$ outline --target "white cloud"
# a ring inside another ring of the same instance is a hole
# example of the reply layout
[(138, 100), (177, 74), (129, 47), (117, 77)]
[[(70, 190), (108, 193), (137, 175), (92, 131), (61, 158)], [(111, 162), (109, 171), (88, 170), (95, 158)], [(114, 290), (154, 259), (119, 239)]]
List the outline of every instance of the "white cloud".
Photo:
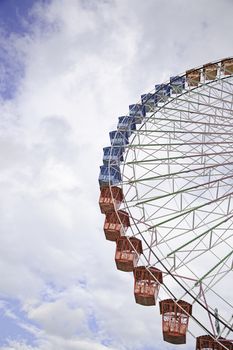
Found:
[[(143, 93), (171, 75), (220, 56), (227, 56), (233, 50), (230, 35), (232, 31), (232, 3), (227, 1), (197, 1), (193, 2), (177, 1), (103, 1), (53, 0), (49, 4), (38, 2), (31, 11), (34, 21), (29, 33), (23, 36), (12, 36), (9, 44), (2, 39), (11, 53), (17, 51), (19, 58), (25, 65), (25, 77), (19, 81), (17, 93), (12, 101), (1, 101), (0, 141), (1, 155), (0, 194), (1, 243), (0, 250), (0, 274), (5, 278), (0, 280), (0, 294), (6, 297), (18, 298), (30, 320), (36, 321), (41, 331), (37, 331), (38, 345), (32, 346), (13, 342), (0, 350), (32, 350), (75, 349), (88, 350), (141, 349), (146, 346), (173, 348), (162, 343), (158, 308), (144, 308), (133, 303), (133, 276), (115, 271), (114, 260), (114, 244), (105, 240), (102, 230), (103, 220), (97, 205), (99, 191), (97, 181), (102, 154), (102, 147), (109, 144), (108, 131), (115, 129), (118, 115), (126, 114), (128, 105), (137, 101)], [(88, 325), (88, 317), (92, 312), (95, 316), (98, 328), (95, 332)], [(103, 345), (104, 340), (109, 341), (109, 347)]]
[(66, 338), (70, 338), (75, 334), (81, 332), (85, 326), (86, 321), (85, 318), (85, 313), (83, 309), (79, 308), (69, 307), (67, 304), (67, 300), (60, 300), (48, 303), (44, 302), (43, 304), (36, 308), (34, 308), (28, 313), (28, 317), (33, 320), (38, 322), (46, 332)]

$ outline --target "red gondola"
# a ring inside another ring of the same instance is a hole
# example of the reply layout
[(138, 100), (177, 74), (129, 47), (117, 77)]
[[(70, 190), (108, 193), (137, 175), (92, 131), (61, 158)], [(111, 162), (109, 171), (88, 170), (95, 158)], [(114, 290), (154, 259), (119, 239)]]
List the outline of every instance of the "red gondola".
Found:
[(130, 272), (133, 271), (134, 267), (136, 267), (140, 255), (143, 252), (142, 247), (141, 240), (137, 239), (138, 238), (132, 237), (128, 238), (124, 236), (123, 236), (117, 239), (117, 241), (115, 259), (116, 265), (118, 270)]
[(151, 267), (147, 268), (144, 266), (139, 266), (134, 269), (134, 276), (135, 280), (134, 287), (134, 291), (135, 299), (136, 303), (147, 306), (155, 305), (156, 303), (160, 285), (163, 281), (162, 276), (162, 272), (156, 268), (155, 267)]
[(124, 234), (124, 230), (125, 232), (130, 225), (129, 216), (127, 212), (120, 210), (116, 212), (114, 211), (106, 213), (106, 217), (104, 225), (104, 229), (105, 235), (107, 240), (116, 241), (118, 237), (119, 237)]
[(99, 204), (101, 212), (105, 214), (108, 212), (114, 211), (115, 209), (118, 210), (123, 200), (123, 193), (121, 188), (114, 186), (112, 187), (102, 187), (101, 190), (99, 200)]
[(186, 344), (186, 334), (188, 327), (189, 316), (192, 312), (192, 305), (186, 302), (187, 301), (180, 300), (176, 302), (170, 299), (160, 301), (160, 314), (162, 315), (162, 319), (163, 339), (168, 342), (174, 344)]
[(196, 338), (196, 350), (225, 350), (225, 348), (230, 349), (228, 350), (233, 350), (233, 343), (230, 341), (226, 340), (223, 338), (218, 338), (218, 342), (209, 335), (204, 335)]

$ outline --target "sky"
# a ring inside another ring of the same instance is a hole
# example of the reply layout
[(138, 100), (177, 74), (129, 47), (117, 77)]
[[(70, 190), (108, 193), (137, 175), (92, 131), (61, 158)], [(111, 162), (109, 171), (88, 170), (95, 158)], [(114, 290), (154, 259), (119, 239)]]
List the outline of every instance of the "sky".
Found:
[[(98, 184), (99, 167), (102, 162), (102, 148), (109, 145), (109, 131), (116, 129), (117, 117), (128, 113), (128, 105), (138, 102), (141, 94), (151, 91), (154, 86), (188, 69), (219, 58), (232, 55), (233, 0), (58, 0), (0, 0), (0, 232), (0, 350), (143, 350), (176, 349), (173, 345), (162, 342), (161, 321), (156, 308), (148, 308), (135, 304), (133, 296), (133, 279), (131, 274), (117, 271), (114, 262), (114, 244), (105, 240), (103, 229), (104, 216), (100, 214), (98, 204), (99, 189)], [(179, 349), (194, 349), (194, 340), (188, 335), (188, 344)]]

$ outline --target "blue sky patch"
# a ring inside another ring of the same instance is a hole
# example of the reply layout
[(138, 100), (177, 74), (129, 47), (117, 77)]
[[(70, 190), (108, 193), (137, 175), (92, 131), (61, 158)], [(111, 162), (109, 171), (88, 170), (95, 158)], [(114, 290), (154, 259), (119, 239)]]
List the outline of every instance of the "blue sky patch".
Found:
[(99, 330), (99, 328), (97, 320), (94, 314), (95, 313), (92, 313), (88, 315), (88, 324), (89, 328), (93, 333), (97, 333)]
[(34, 0), (0, 0), (0, 26), (4, 31), (7, 36), (13, 33), (22, 34), (26, 32), (28, 27), (26, 23), (30, 22), (30, 18), (29, 13), (34, 3), (39, 2)]
[(25, 70), (22, 53), (16, 44), (18, 38), (22, 38), (27, 35), (31, 35), (32, 29), (36, 23), (36, 18), (31, 14), (31, 10), (34, 4), (39, 3), (48, 3), (47, 0), (4, 0), (0, 0), (0, 73), (0, 97), (5, 100), (9, 100), (14, 98), (19, 84), (24, 75)]
[[(0, 346), (5, 346), (10, 340), (25, 342), (32, 345), (36, 343), (36, 336), (22, 326), (24, 325), (29, 325), (27, 318), (25, 313), (21, 310), (19, 302), (15, 300), (10, 300), (8, 301), (4, 300), (0, 300), (0, 335), (1, 333), (0, 342)], [(30, 326), (33, 326), (33, 322), (30, 321)]]

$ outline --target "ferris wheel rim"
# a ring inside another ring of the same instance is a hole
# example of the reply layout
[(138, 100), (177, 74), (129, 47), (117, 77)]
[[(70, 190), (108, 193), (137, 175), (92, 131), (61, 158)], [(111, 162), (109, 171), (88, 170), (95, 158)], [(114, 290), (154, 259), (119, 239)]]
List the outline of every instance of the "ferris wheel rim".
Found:
[[(213, 81), (208, 81), (210, 82), (200, 84), (200, 86), (195, 87), (180, 94), (179, 96), (184, 96), (182, 95), (187, 94), (191, 91), (197, 90), (201, 87), (208, 85), (212, 85)], [(230, 330), (233, 330), (230, 326), (226, 324), (212, 312), (211, 312), (204, 307), (209, 314), (210, 312), (210, 314), (227, 328)], [(169, 99), (168, 101), (160, 106), (153, 114), (154, 115), (160, 111), (164, 106), (172, 102)], [(214, 81), (221, 81), (224, 79), (226, 80), (230, 77), (228, 76), (225, 77), (219, 78)], [(128, 149), (126, 153), (125, 162), (123, 163), (123, 167), (122, 174), (124, 171), (124, 169), (128, 153)], [(144, 241), (145, 245), (147, 243), (144, 237), (141, 233), (139, 229), (138, 232), (140, 236), (141, 236)], [(216, 64), (222, 62), (222, 59), (220, 60), (209, 63), (212, 64)], [(138, 130), (139, 132), (143, 125), (153, 116), (150, 116), (141, 126)], [(203, 68), (203, 65), (193, 69), (191, 70), (195, 70)], [(113, 185), (110, 182), (110, 178), (109, 180), (109, 184), (110, 190)], [(127, 205), (127, 201), (126, 203), (125, 201), (128, 212), (130, 213), (130, 209)], [(175, 277), (170, 271), (166, 271), (174, 278)], [(174, 99), (172, 100), (176, 100), (178, 96), (176, 96), (172, 98)], [(109, 160), (108, 167), (110, 168), (111, 165)], [(208, 330), (207, 331), (211, 336), (215, 336), (208, 331)], [(123, 183), (121, 183), (121, 187), (123, 190)], [(135, 132), (134, 138), (138, 137), (137, 136)], [(179, 77), (181, 76), (185, 76), (185, 72), (183, 75), (179, 75)], [(130, 215), (131, 219), (133, 219), (133, 215)], [(197, 299), (194, 297), (192, 296), (193, 299)], [(227, 58), (231, 60), (231, 57)], [(113, 146), (111, 146), (111, 149), (113, 149)], [(151, 254), (154, 254), (153, 250)], [(134, 140), (131, 140), (131, 144), (132, 142)], [(200, 303), (201, 302), (197, 300), (197, 302), (199, 302)], [(116, 212), (117, 214), (117, 210), (116, 208)], [(158, 258), (157, 256), (157, 260), (159, 260)], [(150, 249), (150, 247), (147, 248)], [(126, 148), (127, 150), (127, 145)]]

